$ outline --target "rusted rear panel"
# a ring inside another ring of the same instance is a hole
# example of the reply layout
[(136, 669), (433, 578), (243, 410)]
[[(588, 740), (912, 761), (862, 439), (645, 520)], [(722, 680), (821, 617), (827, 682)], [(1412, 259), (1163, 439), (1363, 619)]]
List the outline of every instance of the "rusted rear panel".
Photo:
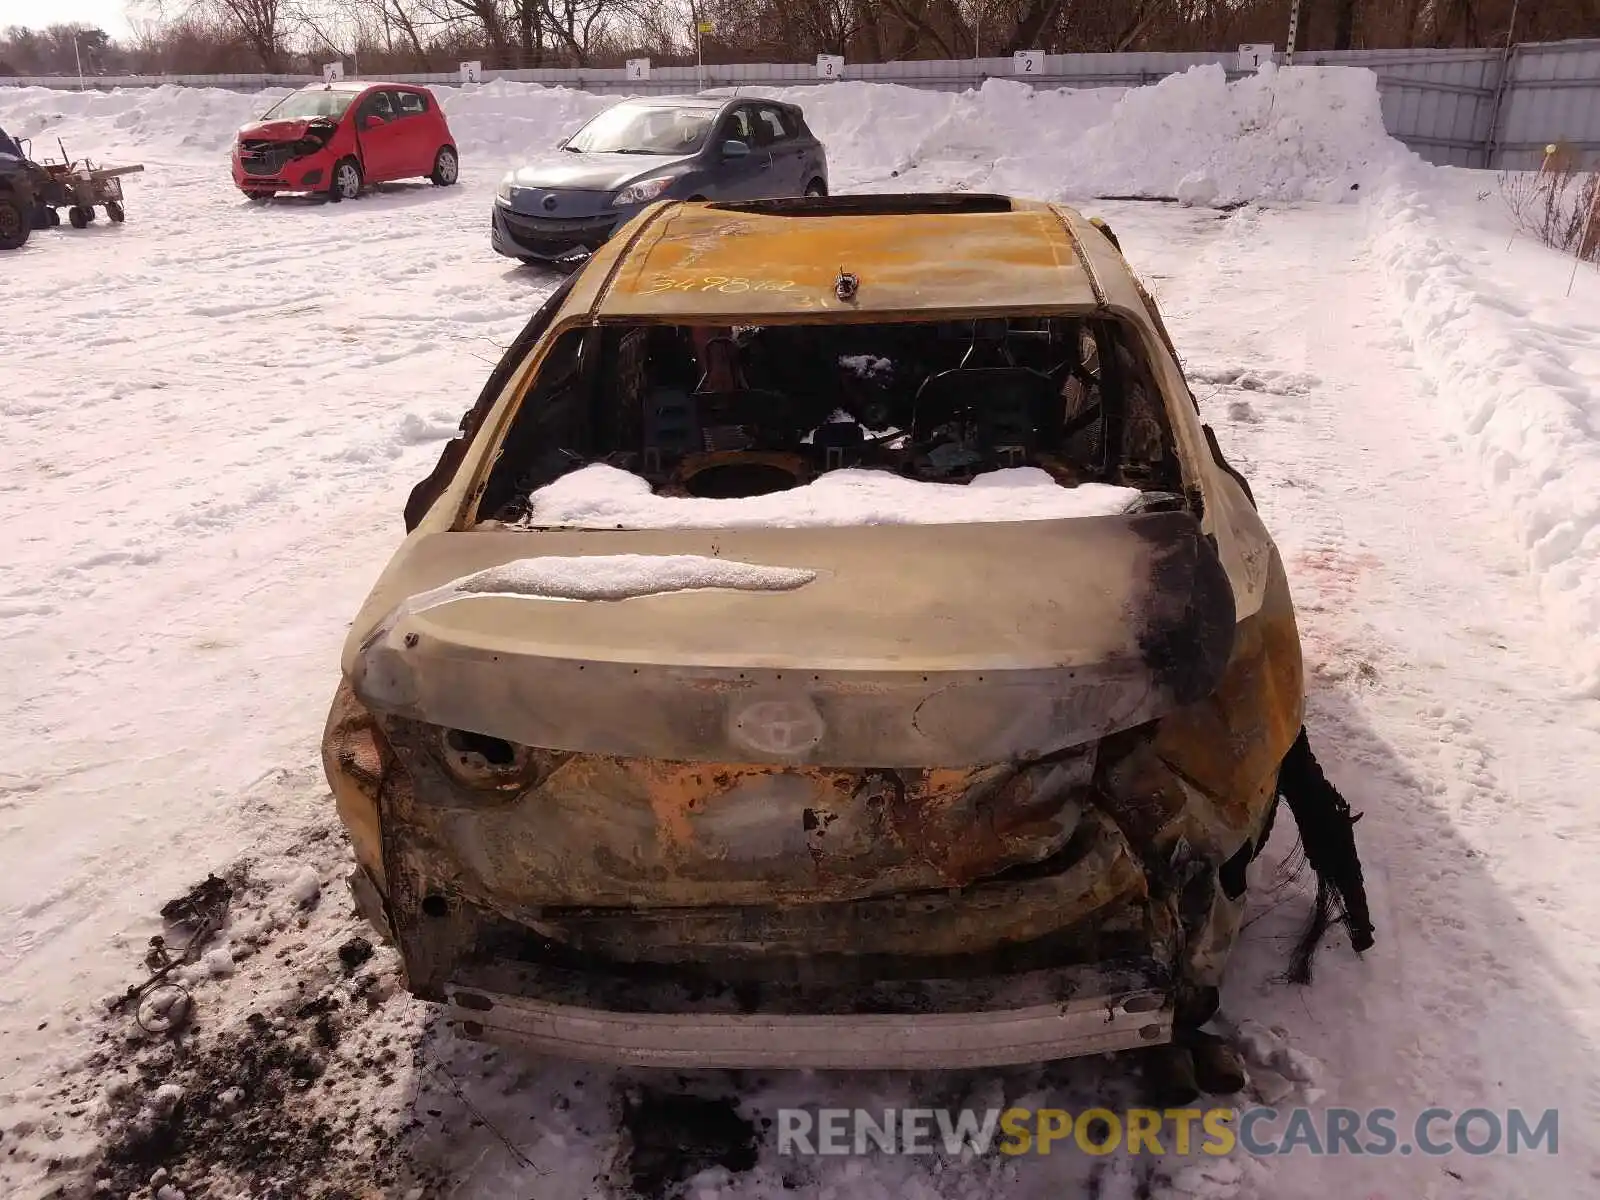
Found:
[(398, 802), (396, 816), (435, 864), (449, 863), (450, 886), (503, 913), (524, 912), (546, 906), (662, 906), (780, 904), (850, 899), (961, 886), (1016, 866), (1043, 861), (1060, 850), (1079, 827), (1094, 756), (1090, 753), (1024, 768), (1007, 765), (965, 770), (856, 771), (824, 768), (669, 762), (572, 754), (544, 754), (528, 765), (525, 786), (499, 793), (464, 786), (450, 773), (452, 752), (434, 730), (414, 723), (390, 721), (387, 728), (411, 779), (413, 799)]

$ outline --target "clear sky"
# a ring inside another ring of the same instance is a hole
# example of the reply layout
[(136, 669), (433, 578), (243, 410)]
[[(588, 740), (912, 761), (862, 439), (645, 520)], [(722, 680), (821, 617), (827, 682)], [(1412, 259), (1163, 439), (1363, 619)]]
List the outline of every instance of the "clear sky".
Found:
[(102, 28), (114, 38), (126, 38), (130, 32), (127, 16), (129, 5), (128, 0), (0, 0), (0, 30), (14, 25), (42, 27), (52, 24), (80, 23)]

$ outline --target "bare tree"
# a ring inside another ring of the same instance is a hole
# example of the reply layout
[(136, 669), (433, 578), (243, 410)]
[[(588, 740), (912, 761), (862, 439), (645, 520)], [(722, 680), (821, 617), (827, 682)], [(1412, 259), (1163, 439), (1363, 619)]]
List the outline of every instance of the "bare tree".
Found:
[(280, 0), (198, 0), (194, 8), (199, 11), (211, 10), (232, 26), (257, 57), (263, 70), (269, 73), (284, 71), (287, 47)]

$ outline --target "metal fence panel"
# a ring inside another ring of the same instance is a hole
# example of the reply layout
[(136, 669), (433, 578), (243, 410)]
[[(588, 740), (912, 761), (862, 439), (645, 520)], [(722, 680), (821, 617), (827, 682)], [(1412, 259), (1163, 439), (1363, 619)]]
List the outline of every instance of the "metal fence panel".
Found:
[(1506, 97), (1502, 107), (1496, 165), (1524, 169), (1538, 167), (1548, 143), (1565, 142), (1588, 158), (1600, 158), (1600, 40), (1519, 46), (1512, 62)]
[[(1376, 74), (1385, 129), (1428, 161), (1440, 164), (1521, 168), (1537, 166), (1548, 143), (1562, 140), (1592, 158), (1600, 158), (1600, 39), (1517, 45), (1512, 51), (1412, 49), (1298, 52), (1295, 65), (1362, 66)], [(1225, 52), (1045, 55), (1039, 75), (1018, 75), (1012, 59), (922, 60), (878, 64), (846, 63), (843, 78), (953, 92), (979, 87), (991, 78), (1012, 79), (1032, 86), (1088, 88), (1139, 86), (1200, 65), (1219, 64), (1232, 79), (1239, 75), (1235, 56)], [(530, 69), (487, 72), (487, 78), (618, 94), (658, 95), (708, 89), (818, 85), (814, 63), (758, 63), (728, 65), (653, 67), (649, 80), (629, 82), (623, 69)], [(86, 82), (97, 91), (120, 87), (208, 86), (242, 90), (303, 86), (318, 76), (247, 73), (215, 76), (96, 77)], [(0, 86), (38, 86), (76, 90), (76, 77), (0, 77)], [(459, 81), (455, 71), (389, 76), (396, 81), (446, 85)]]

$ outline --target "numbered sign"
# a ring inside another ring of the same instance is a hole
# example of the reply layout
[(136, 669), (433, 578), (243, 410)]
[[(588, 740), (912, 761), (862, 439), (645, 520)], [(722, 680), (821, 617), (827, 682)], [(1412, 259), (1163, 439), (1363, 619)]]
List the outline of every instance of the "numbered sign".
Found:
[(845, 61), (842, 56), (819, 54), (816, 61), (817, 76), (819, 79), (834, 80), (842, 77)]
[(697, 24), (697, 33), (701, 35), (712, 35), (715, 31), (714, 22), (702, 21)]
[(459, 63), (460, 78), (462, 83), (470, 83), (474, 84), (482, 82), (481, 60)]
[(1040, 75), (1043, 71), (1043, 52), (1035, 50), (1015, 52), (1013, 58), (1013, 69), (1015, 75)]
[(648, 80), (650, 73), (650, 59), (645, 58), (626, 59), (626, 78), (630, 81), (639, 81)]
[(323, 77), (326, 82), (338, 81), (344, 79), (344, 70), (342, 62), (338, 62), (323, 64), (322, 69)]
[(1263, 64), (1275, 61), (1276, 52), (1274, 44), (1240, 44), (1238, 52), (1238, 69), (1242, 71), (1258, 71)]

